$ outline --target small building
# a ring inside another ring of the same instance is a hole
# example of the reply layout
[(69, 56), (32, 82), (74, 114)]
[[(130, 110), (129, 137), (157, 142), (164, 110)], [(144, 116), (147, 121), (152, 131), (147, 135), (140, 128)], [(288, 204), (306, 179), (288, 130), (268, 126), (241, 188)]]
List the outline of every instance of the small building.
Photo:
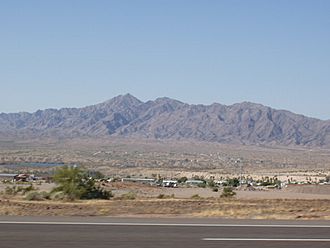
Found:
[(24, 174), (8, 174), (2, 173), (4, 174), (0, 174), (0, 180), (9, 180), (15, 182), (15, 181), (18, 182), (25, 182), (34, 180), (34, 175)]
[(11, 174), (7, 173), (3, 173), (1, 174), (0, 175), (0, 180), (3, 181), (1, 180), (15, 181), (15, 177), (19, 175), (17, 174)]
[(27, 174), (19, 174), (15, 176), (14, 179), (15, 181), (22, 182), (32, 181), (34, 176)]
[(178, 181), (176, 180), (163, 180), (162, 185), (164, 187), (177, 187), (178, 185)]
[(226, 185), (228, 184), (228, 180), (217, 180), (213, 182), (215, 183), (215, 184), (219, 186)]
[(201, 184), (205, 184), (205, 182), (201, 180), (188, 180), (184, 183), (190, 185), (196, 185), (196, 186)]
[(146, 183), (150, 183), (150, 184), (155, 182), (156, 180), (157, 179), (147, 178), (122, 178), (121, 181), (124, 182), (133, 182)]

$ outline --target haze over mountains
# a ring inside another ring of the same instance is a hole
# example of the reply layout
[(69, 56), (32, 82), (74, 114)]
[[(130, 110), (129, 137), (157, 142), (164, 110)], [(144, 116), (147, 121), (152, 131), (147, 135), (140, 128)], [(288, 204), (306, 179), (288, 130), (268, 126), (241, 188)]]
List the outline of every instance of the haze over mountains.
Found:
[(0, 140), (16, 140), (42, 138), (72, 138), (79, 137), (108, 138), (115, 137), (186, 140), (192, 140), (236, 144), (267, 145), (291, 145), (330, 148), (330, 122), (295, 114), (284, 110), (277, 110), (258, 104), (244, 102), (228, 106), (215, 103), (211, 105), (192, 105), (168, 98), (159, 98), (153, 101), (143, 102), (131, 95), (121, 95), (102, 103), (82, 108), (70, 108), (39, 110), (33, 113), (23, 113), (0, 114)]

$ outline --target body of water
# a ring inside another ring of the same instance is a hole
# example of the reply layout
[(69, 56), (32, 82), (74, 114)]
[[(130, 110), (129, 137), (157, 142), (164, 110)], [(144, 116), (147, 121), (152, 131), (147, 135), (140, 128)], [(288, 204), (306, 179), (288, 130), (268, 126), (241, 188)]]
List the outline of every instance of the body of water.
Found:
[(26, 167), (54, 167), (66, 165), (63, 163), (47, 163), (41, 162), (39, 163), (21, 163), (5, 164), (1, 165), (2, 167), (9, 168)]

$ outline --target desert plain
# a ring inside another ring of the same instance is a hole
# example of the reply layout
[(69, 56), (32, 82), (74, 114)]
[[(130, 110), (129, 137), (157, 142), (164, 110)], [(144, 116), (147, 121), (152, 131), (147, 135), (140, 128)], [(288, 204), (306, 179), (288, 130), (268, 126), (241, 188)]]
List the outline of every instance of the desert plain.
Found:
[[(51, 175), (57, 167), (31, 167), (23, 165), (30, 163), (48, 163), (77, 165), (92, 171), (97, 171), (110, 180), (100, 182), (101, 186), (112, 192), (113, 196), (110, 200), (89, 200), (63, 201), (46, 200), (36, 201), (27, 200), (24, 195), (18, 194), (14, 196), (6, 194), (7, 183), (0, 183), (0, 215), (86, 216), (118, 216), (153, 217), (157, 216), (166, 217), (212, 217), (258, 219), (330, 219), (330, 186), (327, 182), (330, 171), (330, 151), (325, 149), (310, 149), (306, 147), (276, 147), (229, 145), (195, 142), (127, 140), (123, 139), (101, 141), (88, 139), (72, 140), (57, 140), (7, 142), (1, 142), (0, 151), (0, 173), (27, 173), (37, 175)], [(225, 180), (229, 178), (247, 179), (252, 177), (256, 182), (268, 178), (275, 178), (283, 183), (281, 188), (240, 185), (234, 188), (235, 195), (231, 197), (222, 197), (223, 186), (219, 185), (215, 191), (213, 187), (201, 187), (194, 185), (178, 185), (178, 187), (166, 187), (133, 182), (121, 182), (120, 178), (161, 178), (165, 180), (179, 179), (183, 177), (210, 180)], [(50, 191), (55, 185), (51, 182), (32, 182), (36, 191)], [(7, 165), (21, 165), (16, 168)]]

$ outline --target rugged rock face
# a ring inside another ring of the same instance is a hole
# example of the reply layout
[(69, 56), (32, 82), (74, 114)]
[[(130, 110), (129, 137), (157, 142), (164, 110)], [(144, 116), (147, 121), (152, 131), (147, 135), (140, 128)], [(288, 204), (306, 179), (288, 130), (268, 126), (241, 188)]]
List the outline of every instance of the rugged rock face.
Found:
[(77, 137), (109, 137), (113, 136), (130, 137), (139, 137), (157, 139), (192, 139), (202, 141), (239, 144), (295, 145), (304, 146), (330, 147), (330, 121), (324, 121), (299, 115), (283, 110), (277, 110), (258, 104), (245, 102), (227, 106), (216, 103), (208, 106), (202, 105), (191, 105), (167, 98), (159, 98), (154, 101), (143, 102), (128, 94), (116, 97), (103, 103), (82, 108), (72, 108), (39, 110), (34, 113), (26, 113), (0, 114), (0, 138), (5, 139), (39, 138), (46, 137), (50, 138)]

